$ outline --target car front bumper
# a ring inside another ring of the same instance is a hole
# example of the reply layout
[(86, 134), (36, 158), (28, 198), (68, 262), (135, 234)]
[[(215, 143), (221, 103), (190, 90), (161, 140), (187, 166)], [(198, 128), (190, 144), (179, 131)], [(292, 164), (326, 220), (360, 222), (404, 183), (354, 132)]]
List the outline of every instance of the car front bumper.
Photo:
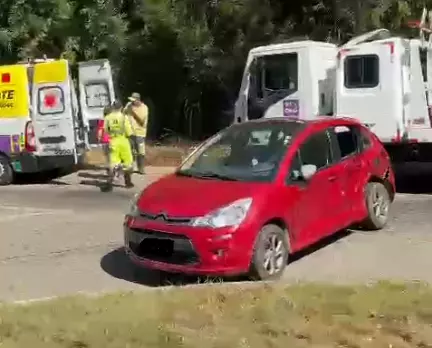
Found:
[(244, 238), (240, 238), (246, 232), (239, 229), (234, 230), (229, 228), (217, 229), (194, 227), (187, 225), (178, 225), (146, 220), (145, 218), (126, 216), (124, 224), (124, 238), (125, 250), (132, 262), (140, 266), (152, 269), (175, 273), (215, 276), (227, 276), (243, 274), (248, 272), (252, 247), (249, 243), (244, 243)]

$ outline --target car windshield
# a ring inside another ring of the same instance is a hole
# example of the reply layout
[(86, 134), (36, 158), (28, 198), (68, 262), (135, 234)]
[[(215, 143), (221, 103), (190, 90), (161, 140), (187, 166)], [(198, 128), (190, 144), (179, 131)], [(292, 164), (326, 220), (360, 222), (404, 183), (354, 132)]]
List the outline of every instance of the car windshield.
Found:
[(177, 175), (196, 177), (208, 179), (235, 181), (248, 181), (269, 182), (273, 180), (277, 173), (278, 168), (295, 133), (299, 127), (299, 123), (291, 122), (249, 122), (232, 126), (222, 131), (202, 144), (183, 164), (177, 171)]

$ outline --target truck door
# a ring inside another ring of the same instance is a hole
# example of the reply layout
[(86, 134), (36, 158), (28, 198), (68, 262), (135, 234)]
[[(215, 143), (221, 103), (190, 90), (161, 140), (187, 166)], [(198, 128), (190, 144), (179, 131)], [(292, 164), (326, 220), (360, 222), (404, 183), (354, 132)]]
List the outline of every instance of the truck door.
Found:
[(36, 153), (40, 156), (73, 156), (75, 164), (77, 159), (74, 128), (74, 124), (71, 97), (71, 88), (73, 88), (70, 80), (68, 62), (62, 59), (35, 64), (33, 71), (32, 104), (33, 110), (33, 123), (36, 145)]
[(97, 60), (82, 62), (79, 63), (78, 79), (79, 83), (79, 102), (81, 110), (83, 126), (85, 126), (90, 146), (94, 146), (98, 144), (97, 137), (97, 121), (103, 118), (103, 109), (114, 101), (115, 97), (114, 87), (111, 68), (109, 61), (105, 59)]
[(360, 44), (352, 48), (341, 49), (338, 56), (337, 85), (336, 90), (337, 96), (336, 111), (338, 115), (355, 118), (366, 125), (383, 141), (389, 141), (397, 135), (397, 129), (401, 127), (402, 117), (402, 79), (400, 54), (398, 42), (390, 41)]
[(249, 120), (253, 119), (277, 117), (283, 116), (295, 118), (300, 118), (299, 83), (299, 79), (298, 75), (299, 67), (299, 63), (298, 52), (285, 52), (278, 54), (272, 54), (256, 56), (251, 63), (250, 68), (250, 73), (249, 86), (247, 98), (247, 114)]

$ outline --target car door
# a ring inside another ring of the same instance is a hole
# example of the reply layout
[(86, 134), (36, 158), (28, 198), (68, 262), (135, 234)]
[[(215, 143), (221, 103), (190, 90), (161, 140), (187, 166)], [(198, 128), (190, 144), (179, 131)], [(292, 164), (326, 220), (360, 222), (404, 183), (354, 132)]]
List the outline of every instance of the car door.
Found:
[(344, 204), (340, 212), (339, 220), (346, 226), (352, 222), (353, 213), (356, 209), (360, 209), (364, 198), (363, 191), (365, 182), (367, 181), (367, 152), (370, 145), (370, 140), (362, 135), (360, 126), (340, 126), (332, 127), (329, 132), (333, 145), (333, 152), (339, 157), (340, 177), (342, 188), (341, 188), (346, 204)]
[[(332, 233), (337, 231), (337, 212), (342, 208), (344, 201), (341, 192), (341, 183), (339, 175), (339, 168), (333, 165), (333, 160), (329, 135), (326, 129), (315, 133), (311, 135), (301, 144), (292, 161), (287, 180), (287, 185), (290, 187), (291, 195), (296, 202), (292, 205), (292, 211), (289, 212), (291, 219), (291, 233), (298, 248), (302, 248)], [(301, 165), (311, 164), (317, 166), (317, 172), (306, 182), (301, 176)]]

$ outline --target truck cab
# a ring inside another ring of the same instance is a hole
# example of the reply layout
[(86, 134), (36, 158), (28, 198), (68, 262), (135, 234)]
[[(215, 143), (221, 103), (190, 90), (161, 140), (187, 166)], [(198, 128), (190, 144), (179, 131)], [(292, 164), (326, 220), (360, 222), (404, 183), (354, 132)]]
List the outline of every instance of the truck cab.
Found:
[(333, 111), (333, 95), (335, 79), (335, 70), (337, 50), (337, 46), (329, 43), (310, 41), (300, 41), (259, 47), (251, 50), (248, 57), (237, 102), (235, 108), (235, 122), (242, 122), (253, 119), (285, 116), (293, 118), (312, 119), (318, 115), (327, 115)]

